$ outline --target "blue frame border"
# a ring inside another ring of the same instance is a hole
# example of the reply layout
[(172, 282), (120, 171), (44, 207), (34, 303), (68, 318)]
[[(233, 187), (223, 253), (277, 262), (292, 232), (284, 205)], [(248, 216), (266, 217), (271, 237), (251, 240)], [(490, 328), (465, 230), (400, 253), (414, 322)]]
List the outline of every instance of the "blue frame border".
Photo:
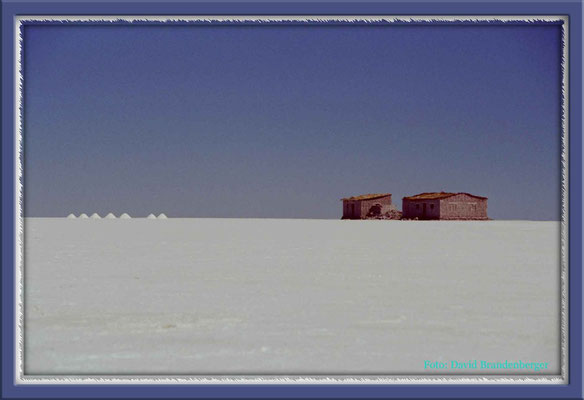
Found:
[[(73, 0), (66, 2), (45, 1), (35, 2), (3, 1), (1, 10), (2, 32), (2, 148), (1, 172), (2, 176), (2, 272), (1, 289), (2, 329), (1, 398), (103, 398), (108, 397), (141, 398), (367, 398), (530, 398), (582, 399), (582, 391), (582, 108), (582, 4), (580, 0), (560, 2), (545, 1), (491, 2), (420, 1), (398, 2), (387, 0), (373, 3), (337, 2), (307, 3), (247, 2), (217, 3), (196, 2), (192, 0), (164, 3), (157, 0), (137, 0), (129, 2), (85, 2)], [(15, 247), (14, 226), (15, 201), (14, 158), (14, 17), (18, 15), (40, 15), (44, 14), (69, 15), (99, 14), (104, 15), (177, 15), (184, 14), (207, 15), (326, 15), (515, 15), (569, 15), (569, 285), (569, 384), (563, 385), (477, 385), (432, 384), (418, 385), (263, 385), (256, 384), (238, 385), (60, 385), (15, 385), (14, 366), (14, 292)]]

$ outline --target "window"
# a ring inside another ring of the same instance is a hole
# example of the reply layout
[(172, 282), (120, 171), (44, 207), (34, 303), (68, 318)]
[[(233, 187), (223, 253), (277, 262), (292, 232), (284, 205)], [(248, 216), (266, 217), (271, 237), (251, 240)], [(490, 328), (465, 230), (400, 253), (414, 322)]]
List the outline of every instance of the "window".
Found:
[(420, 209), (420, 205), (418, 204), (416, 204), (416, 209), (419, 210)]
[(434, 204), (430, 204), (430, 209), (434, 209)]

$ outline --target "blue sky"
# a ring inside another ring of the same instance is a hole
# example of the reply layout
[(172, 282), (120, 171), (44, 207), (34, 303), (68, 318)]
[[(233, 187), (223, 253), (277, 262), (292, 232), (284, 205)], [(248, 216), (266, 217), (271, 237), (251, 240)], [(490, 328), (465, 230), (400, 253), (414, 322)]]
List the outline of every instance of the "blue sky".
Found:
[(367, 193), (390, 192), (401, 210), (401, 197), (431, 191), (467, 192), (489, 197), (489, 216), (496, 219), (558, 220), (560, 215), (560, 62), (560, 27), (556, 25), (378, 26), (70, 26), (39, 25), (24, 28), (24, 92), (25, 216), (63, 216), (69, 213), (123, 213), (138, 216), (161, 212), (178, 217), (341, 218), (341, 197)]

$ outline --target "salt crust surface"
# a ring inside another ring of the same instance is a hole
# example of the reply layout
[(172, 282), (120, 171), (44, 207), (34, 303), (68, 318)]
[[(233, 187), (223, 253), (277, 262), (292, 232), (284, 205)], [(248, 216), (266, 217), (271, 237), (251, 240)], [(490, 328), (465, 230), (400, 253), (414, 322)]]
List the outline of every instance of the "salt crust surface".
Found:
[[(468, 360), (550, 362), (550, 373), (559, 373), (559, 222), (499, 221), (471, 222), (218, 219), (169, 219), (163, 224), (153, 224), (145, 219), (119, 220), (26, 219), (25, 224), (25, 374), (238, 374), (336, 374), (444, 373), (424, 370), (424, 361)], [(469, 370), (463, 373), (489, 373)]]

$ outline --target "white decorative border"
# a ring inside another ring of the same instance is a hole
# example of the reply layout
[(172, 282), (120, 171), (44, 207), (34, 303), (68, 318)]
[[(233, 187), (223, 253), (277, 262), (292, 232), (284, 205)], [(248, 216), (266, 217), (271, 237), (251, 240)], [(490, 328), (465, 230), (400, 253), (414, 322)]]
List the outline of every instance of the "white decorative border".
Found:
[[(567, 16), (439, 16), (435, 15), (421, 16), (249, 16), (159, 16), (31, 16), (14, 17), (15, 107), (14, 111), (15, 131), (15, 166), (16, 179), (15, 202), (18, 206), (15, 217), (15, 337), (18, 343), (15, 353), (15, 384), (221, 384), (419, 384), (568, 384), (568, 252), (568, 234), (569, 160), (568, 156), (569, 86), (569, 21)], [(24, 374), (24, 287), (23, 274), (24, 270), (23, 189), (22, 185), (23, 169), (22, 137), (23, 133), (23, 72), (22, 68), (23, 46), (22, 27), (27, 24), (46, 23), (168, 23), (206, 23), (210, 24), (247, 23), (280, 23), (295, 22), (309, 24), (316, 24), (332, 22), (353, 23), (384, 23), (388, 24), (403, 23), (519, 23), (562, 22), (562, 85), (561, 124), (562, 128), (561, 157), (562, 170), (561, 191), (562, 198), (560, 240), (561, 248), (560, 305), (561, 333), (560, 375), (376, 375), (223, 375), (204, 376), (200, 375), (101, 375), (33, 376)]]

